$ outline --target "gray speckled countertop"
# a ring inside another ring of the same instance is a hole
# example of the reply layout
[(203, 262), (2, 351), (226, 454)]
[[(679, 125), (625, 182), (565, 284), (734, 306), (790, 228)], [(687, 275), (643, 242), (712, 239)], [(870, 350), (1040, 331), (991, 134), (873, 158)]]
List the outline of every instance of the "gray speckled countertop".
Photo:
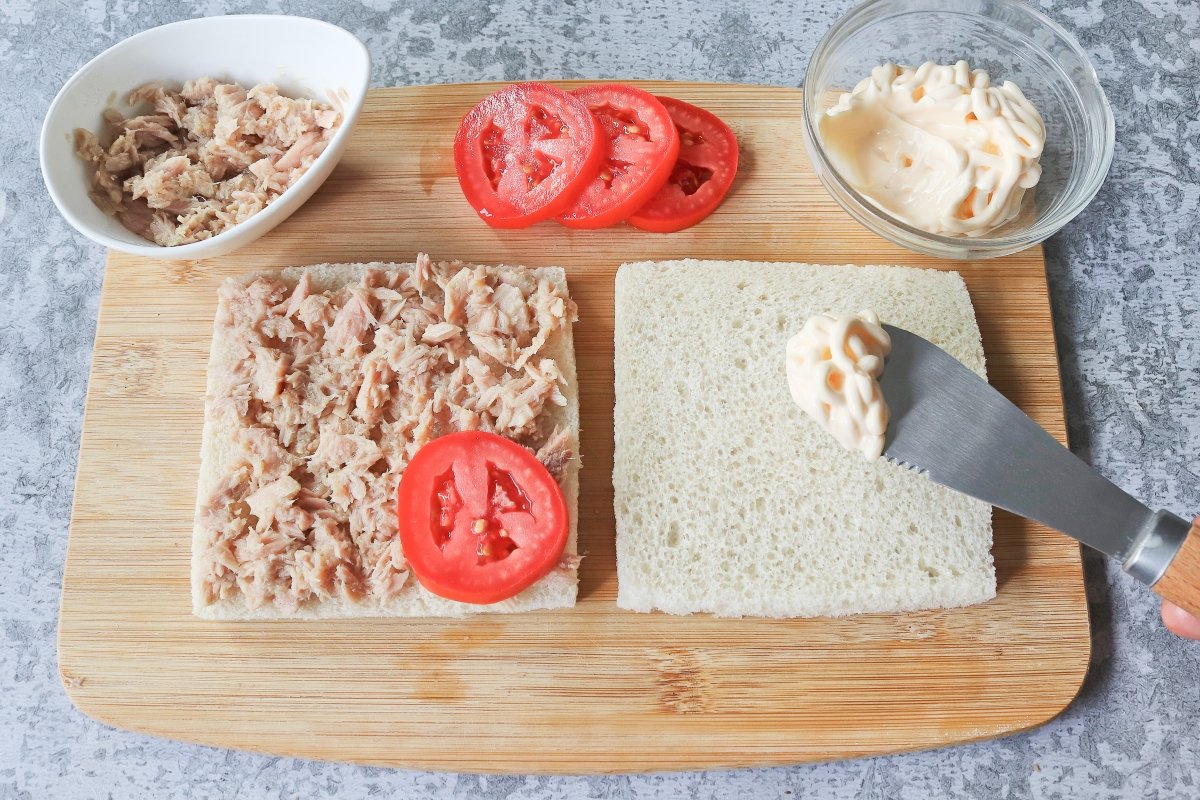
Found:
[[(1163, 632), (1150, 594), (1097, 556), (1086, 560), (1094, 633), (1093, 667), (1081, 695), (1060, 718), (1029, 734), (933, 752), (806, 767), (652, 776), (569, 778), (492, 777), (397, 771), (257, 756), (170, 742), (109, 729), (76, 712), (59, 685), (55, 652), (56, 618), (77, 448), (104, 258), (103, 250), (75, 233), (55, 212), (38, 175), (35, 135), (56, 89), (88, 58), (139, 30), (191, 15), (264, 10), (320, 17), (349, 28), (370, 46), (375, 86), (493, 79), (627, 77), (799, 84), (814, 43), (851, 0), (746, 0), (725, 5), (657, 0), (605, 4), (554, 0), (432, 0), (428, 2), (171, 2), (167, 0), (1, 0), (0, 10), (0, 235), (0, 293), (7, 300), (0, 326), (0, 789), (0, 800), (56, 798), (399, 796), (514, 798), (754, 797), (907, 798), (1200, 798), (1200, 645), (1181, 642)], [(1037, 3), (1078, 36), (1097, 67), (1117, 115), (1117, 150), (1110, 177), (1095, 203), (1045, 247), (1074, 449), (1115, 482), (1178, 513), (1200, 512), (1200, 122), (1200, 4), (1193, 0), (1043, 0)]]

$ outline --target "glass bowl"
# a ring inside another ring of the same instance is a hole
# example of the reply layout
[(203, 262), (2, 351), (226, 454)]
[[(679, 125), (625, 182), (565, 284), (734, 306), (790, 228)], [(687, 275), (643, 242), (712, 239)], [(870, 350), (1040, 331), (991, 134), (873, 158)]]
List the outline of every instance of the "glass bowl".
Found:
[[(1007, 255), (1038, 244), (1062, 228), (1093, 200), (1109, 170), (1114, 148), (1114, 122), (1109, 104), (1092, 66), (1076, 39), (1045, 15), (1015, 0), (867, 0), (847, 12), (824, 36), (811, 57), (804, 83), (804, 134), (809, 156), (821, 183), (846, 211), (872, 231), (901, 246), (936, 257), (958, 259), (985, 259)], [(973, 69), (986, 69), (995, 84), (1013, 80), (1038, 109), (1046, 124), (1046, 143), (1041, 159), (1042, 177), (1034, 189), (1026, 193), (1018, 217), (981, 237), (934, 235), (906, 224), (885, 212), (852, 187), (835, 169), (823, 147), (818, 121), (841, 93), (850, 90), (877, 65), (890, 62), (915, 66), (930, 60), (949, 65), (965, 58)]]

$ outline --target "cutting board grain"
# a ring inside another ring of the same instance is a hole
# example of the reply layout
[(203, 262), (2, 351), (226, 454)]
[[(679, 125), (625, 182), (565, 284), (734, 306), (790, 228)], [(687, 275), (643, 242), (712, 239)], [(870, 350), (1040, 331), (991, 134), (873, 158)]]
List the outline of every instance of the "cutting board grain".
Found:
[[(110, 254), (101, 302), (61, 604), (59, 651), (62, 679), (72, 699), (86, 714), (118, 727), (219, 746), (315, 758), (457, 771), (583, 773), (785, 764), (933, 747), (1025, 730), (1055, 717), (1075, 696), (1088, 665), (1090, 641), (1079, 547), (1067, 538), (1001, 512), (994, 518), (999, 597), (987, 604), (961, 610), (788, 621), (640, 615), (617, 610), (612, 499), (613, 276), (621, 261), (686, 257), (923, 265), (962, 271), (976, 305), (993, 383), (1062, 440), (1066, 435), (1043, 261), (1039, 249), (991, 263), (936, 262), (887, 244), (843, 214), (817, 183), (800, 145), (800, 93), (792, 88), (646, 83), (649, 89), (703, 104), (730, 122), (742, 144), (742, 171), (725, 206), (700, 226), (670, 237), (621, 228), (581, 233), (546, 224), (524, 231), (492, 231), (462, 201), (448, 147), (460, 116), (495, 85), (418, 87), (372, 91), (350, 150), (330, 180), (305, 207), (263, 240), (233, 256), (202, 262), (163, 262)], [(581, 592), (575, 610), (452, 621), (371, 620), (233, 624), (202, 621), (189, 615), (189, 545), (201, 430), (205, 367), (217, 286), (222, 277), (260, 268), (331, 261), (411, 260), (418, 250), (467, 260), (565, 266), (581, 312), (576, 337), (582, 395)]]

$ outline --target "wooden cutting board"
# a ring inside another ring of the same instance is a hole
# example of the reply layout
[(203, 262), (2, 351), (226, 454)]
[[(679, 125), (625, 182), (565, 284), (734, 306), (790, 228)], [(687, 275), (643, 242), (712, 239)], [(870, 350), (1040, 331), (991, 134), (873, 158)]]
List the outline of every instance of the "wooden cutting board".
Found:
[[(449, 149), (460, 116), (496, 85), (418, 87), (372, 91), (348, 154), (329, 181), (307, 205), (269, 236), (234, 256), (202, 262), (159, 262), (110, 253), (103, 290), (80, 457), (60, 616), (59, 661), (64, 686), (80, 710), (107, 724), (189, 741), (287, 755), (456, 771), (583, 773), (787, 764), (933, 747), (1027, 730), (1056, 716), (1076, 695), (1089, 661), (1089, 631), (1079, 547), (1066, 537), (997, 511), (994, 550), (1000, 593), (991, 603), (961, 610), (786, 621), (633, 614), (617, 609), (612, 498), (613, 276), (622, 261), (684, 257), (923, 265), (962, 271), (976, 306), (993, 383), (1062, 440), (1066, 434), (1041, 250), (987, 263), (940, 263), (890, 245), (844, 215), (820, 187), (802, 151), (799, 90), (745, 86), (646, 83), (648, 89), (705, 105), (732, 124), (742, 144), (742, 170), (727, 202), (710, 220), (669, 237), (624, 228), (576, 233), (547, 223), (521, 232), (486, 228), (460, 197)], [(190, 616), (189, 551), (207, 358), (217, 286), (223, 277), (259, 268), (333, 261), (412, 260), (417, 250), (474, 261), (566, 266), (581, 315), (576, 334), (582, 401), (581, 586), (576, 610), (457, 620), (374, 620), (228, 624)]]

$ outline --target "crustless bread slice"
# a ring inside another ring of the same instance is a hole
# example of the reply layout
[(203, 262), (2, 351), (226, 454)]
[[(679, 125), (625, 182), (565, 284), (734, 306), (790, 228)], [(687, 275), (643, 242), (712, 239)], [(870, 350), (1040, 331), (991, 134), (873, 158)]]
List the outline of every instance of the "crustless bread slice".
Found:
[(905, 268), (691, 261), (625, 264), (616, 278), (615, 377), (615, 492), (619, 607), (640, 611), (707, 612), (725, 616), (829, 616), (961, 606), (985, 601), (995, 596), (990, 507), (885, 461), (866, 462), (860, 454), (846, 450), (792, 402), (785, 377), (785, 344), (809, 317), (822, 312), (849, 313), (873, 309), (885, 321), (925, 336), (983, 376), (984, 360), (979, 331), (965, 285), (957, 273)]

